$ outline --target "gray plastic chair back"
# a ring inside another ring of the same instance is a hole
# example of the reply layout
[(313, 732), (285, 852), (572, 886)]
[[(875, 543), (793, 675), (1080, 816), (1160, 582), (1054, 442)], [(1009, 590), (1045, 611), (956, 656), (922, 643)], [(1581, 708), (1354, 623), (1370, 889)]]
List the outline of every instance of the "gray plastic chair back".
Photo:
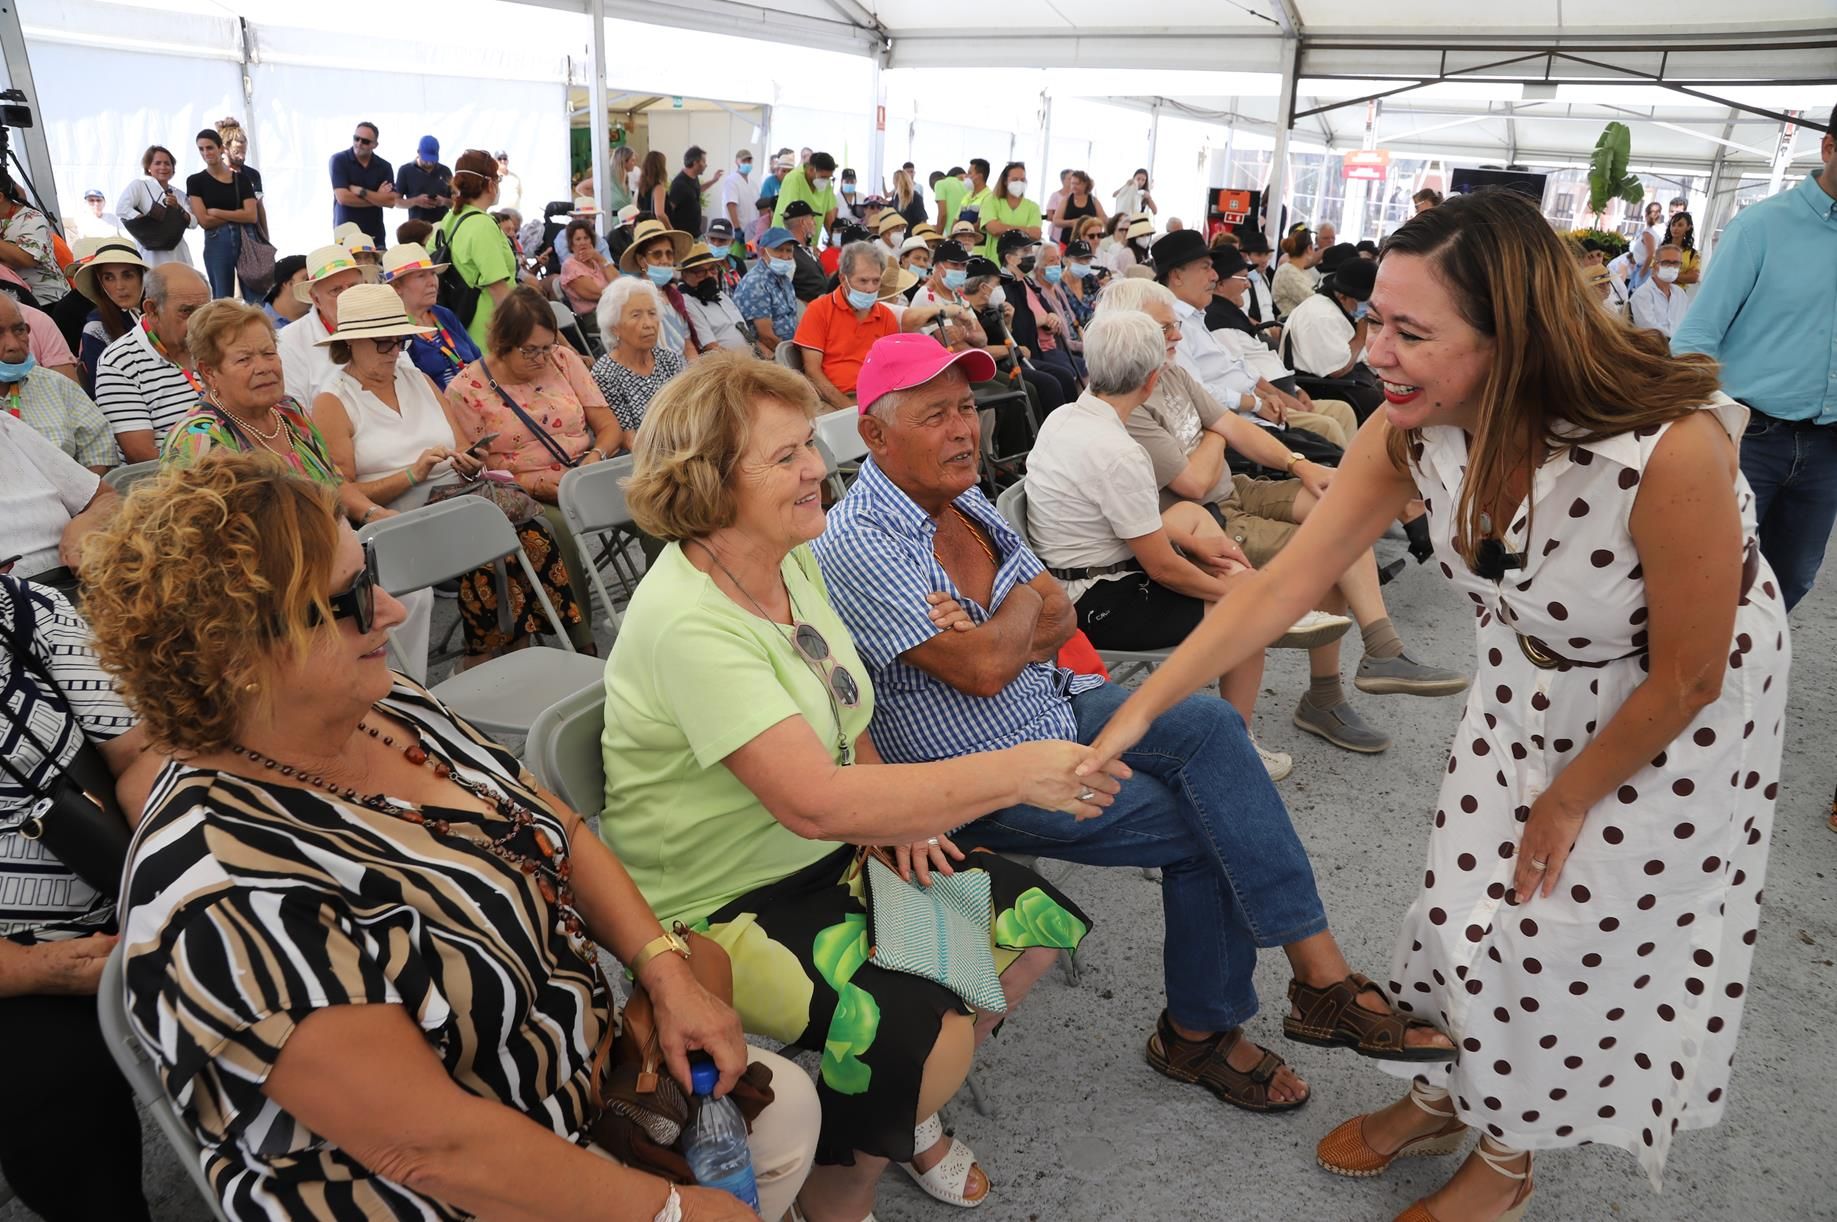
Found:
[(568, 529), (575, 537), (585, 565), (589, 582), (605, 610), (610, 624), (616, 632), (619, 625), (619, 617), (603, 578), (592, 558), (592, 542), (604, 532), (634, 528), (623, 485), (632, 473), (634, 458), (625, 454), (567, 472), (559, 483), (558, 504)]
[(1031, 543), (1027, 527), (1027, 498), (1024, 478), (999, 493), (996, 502), (997, 509), (1009, 523), (1031, 547)]
[(203, 1171), (203, 1150), (170, 1101), (156, 1071), (130, 1025), (127, 1012), (123, 972), (124, 950), (119, 944), (106, 959), (96, 998), (101, 1032), (110, 1054), (138, 1100), (155, 1122), (208, 1205), (212, 1218), (225, 1219), (215, 1191)]
[(515, 555), (553, 630), (563, 648), (574, 649), (510, 522), (496, 505), (480, 497), (461, 496), (366, 525), (359, 532), (360, 540), (372, 546), (377, 567), (376, 580), (385, 590), (397, 595), (427, 587)]
[(788, 338), (783, 338), (774, 353), (777, 363), (797, 372), (802, 372), (801, 353), (795, 344)]
[(603, 807), (605, 779), (601, 746), (606, 695), (603, 685), (580, 690), (544, 710), (530, 726), (524, 757), (538, 780), (589, 821), (596, 825)]
[(124, 495), (136, 484), (159, 473), (161, 465), (157, 459), (114, 467), (103, 475), (103, 482)]

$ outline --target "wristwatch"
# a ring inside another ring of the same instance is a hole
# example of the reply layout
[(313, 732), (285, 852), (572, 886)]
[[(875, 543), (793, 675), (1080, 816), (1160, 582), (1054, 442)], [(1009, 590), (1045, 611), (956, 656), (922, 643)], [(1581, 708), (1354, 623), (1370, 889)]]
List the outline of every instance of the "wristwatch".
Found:
[(636, 953), (628, 967), (635, 977), (649, 961), (659, 955), (667, 952), (674, 953), (687, 961), (691, 956), (691, 951), (685, 939), (678, 930), (667, 930), (646, 944)]
[(1296, 466), (1309, 460), (1304, 455), (1298, 452), (1291, 451), (1284, 471), (1292, 475)]

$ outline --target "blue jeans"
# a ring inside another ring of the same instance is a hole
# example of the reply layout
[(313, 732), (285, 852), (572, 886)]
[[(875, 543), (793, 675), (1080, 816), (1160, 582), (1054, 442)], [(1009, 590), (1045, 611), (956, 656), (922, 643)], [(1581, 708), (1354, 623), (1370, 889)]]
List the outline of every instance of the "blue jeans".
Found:
[[(1189, 1030), (1222, 1031), (1239, 1026), (1258, 1012), (1253, 977), (1257, 948), (1289, 945), (1329, 928), (1308, 858), (1238, 714), (1226, 701), (1195, 695), (1158, 718), (1139, 744), (1122, 757), (1135, 773), (1102, 816), (1080, 822), (1065, 814), (1027, 806), (1010, 807), (978, 819), (953, 837), (961, 845), (1103, 866), (1159, 867), (1163, 872), (1165, 990), (1169, 1017)], [(1091, 743), (1129, 693), (1108, 683), (1071, 698), (1081, 743)]]
[[(241, 225), (228, 223), (206, 232), (204, 242), (204, 264), (213, 299), (235, 296), (237, 288), (236, 269), (242, 243)], [(245, 288), (240, 296), (247, 304), (260, 304), (261, 294), (252, 294)]]
[(1756, 413), (1751, 418), (1741, 445), (1741, 467), (1754, 493), (1761, 548), (1780, 583), (1783, 600), (1788, 611), (1811, 589), (1837, 518), (1837, 424), (1800, 427)]

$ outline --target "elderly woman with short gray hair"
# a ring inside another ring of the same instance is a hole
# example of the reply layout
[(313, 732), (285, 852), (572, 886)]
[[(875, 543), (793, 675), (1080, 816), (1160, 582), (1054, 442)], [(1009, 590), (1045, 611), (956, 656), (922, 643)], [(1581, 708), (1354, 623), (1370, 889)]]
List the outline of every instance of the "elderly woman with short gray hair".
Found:
[(596, 309), (596, 320), (607, 350), (589, 371), (624, 430), (624, 447), (630, 449), (650, 401), (663, 385), (682, 372), (686, 363), (681, 354), (662, 344), (664, 312), (670, 308), (652, 282), (635, 277), (615, 279), (601, 294)]

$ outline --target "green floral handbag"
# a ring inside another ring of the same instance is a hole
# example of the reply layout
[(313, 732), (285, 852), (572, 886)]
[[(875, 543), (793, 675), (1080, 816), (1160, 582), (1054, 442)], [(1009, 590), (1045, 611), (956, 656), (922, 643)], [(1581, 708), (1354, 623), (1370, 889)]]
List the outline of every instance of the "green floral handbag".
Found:
[(932, 873), (930, 887), (902, 879), (881, 848), (863, 850), (863, 867), (868, 873), (864, 890), (871, 961), (884, 968), (922, 977), (942, 985), (975, 1009), (1002, 1014), (1008, 1008), (991, 948), (992, 898), (989, 874), (979, 869), (961, 869), (949, 876)]

